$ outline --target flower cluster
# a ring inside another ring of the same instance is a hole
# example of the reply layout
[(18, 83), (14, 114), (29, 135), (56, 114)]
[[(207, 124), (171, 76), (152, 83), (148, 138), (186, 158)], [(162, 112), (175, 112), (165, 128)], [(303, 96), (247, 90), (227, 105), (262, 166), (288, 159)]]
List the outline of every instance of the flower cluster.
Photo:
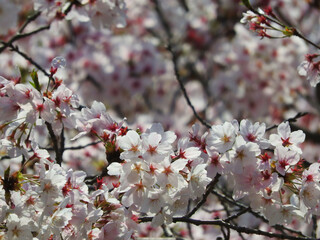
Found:
[[(250, 10), (245, 13), (243, 13), (243, 18), (239, 21), (244, 24), (248, 23), (251, 30), (255, 32), (260, 36), (263, 38), (265, 37), (269, 38), (273, 38), (287, 36), (285, 37), (291, 36), (293, 35), (295, 30), (291, 28), (285, 26), (280, 22), (279, 22), (277, 18), (273, 12), (271, 7), (267, 7), (265, 10), (260, 9), (256, 12), (254, 12)], [(278, 34), (281, 33), (281, 35)]]
[[(116, 236), (120, 239), (129, 239), (134, 229), (135, 223), (131, 218), (127, 211), (114, 197), (109, 195), (109, 190), (105, 185), (95, 191), (89, 193), (88, 187), (84, 182), (86, 174), (80, 171), (65, 170), (56, 164), (45, 164), (43, 160), (35, 165), (37, 170), (32, 177), (24, 176), (16, 172), (6, 178), (9, 173), (9, 168), (6, 172), (5, 178), (1, 180), (0, 200), (1, 204), (1, 221), (5, 223), (5, 230), (0, 233), (6, 239), (57, 239), (61, 237), (65, 239), (112, 239)], [(15, 188), (11, 188), (7, 186), (15, 186)], [(112, 231), (114, 235), (110, 235)]]
[[(91, 22), (94, 27), (98, 29), (109, 28), (113, 26), (122, 27), (126, 26), (125, 15), (126, 6), (124, 0), (93, 0), (95, 1), (86, 0), (76, 1), (73, 3), (69, 1), (53, 0), (55, 1), (44, 0), (46, 1), (38, 0), (34, 0), (34, 8), (36, 11), (40, 11), (44, 13), (49, 17), (53, 18), (60, 19), (66, 18), (68, 20), (72, 19), (76, 19), (82, 22)], [(68, 11), (66, 16), (66, 10)]]
[[(266, 128), (264, 124), (257, 123), (253, 124), (247, 120), (242, 120), (239, 126), (237, 122), (229, 123), (227, 122), (222, 125), (213, 126), (207, 138), (207, 147), (213, 156), (211, 161), (217, 168), (219, 173), (227, 176), (228, 180), (234, 182), (233, 197), (237, 199), (247, 196), (253, 209), (262, 213), (269, 221), (271, 225), (282, 223), (290, 223), (293, 215), (298, 216), (304, 216), (308, 213), (297, 204), (289, 201), (290, 197), (299, 199), (300, 194), (304, 191), (304, 186), (300, 187), (301, 176), (302, 168), (298, 169), (302, 160), (300, 155), (302, 152), (299, 146), (305, 139), (305, 135), (301, 130), (292, 132), (288, 122), (282, 123), (278, 126), (278, 133), (270, 135), (269, 141), (264, 136)], [(273, 146), (273, 154), (268, 151)], [(301, 203), (305, 203), (302, 198)]]
[[(78, 97), (57, 79), (53, 82), (54, 72), (49, 78), (47, 86), (40, 81), (36, 72), (31, 72), (32, 80), (30, 87), (1, 77), (1, 101), (6, 103), (7, 108), (1, 112), (2, 134), (1, 146), (7, 151), (10, 157), (18, 157), (22, 155), (23, 165), (17, 172), (10, 173), (10, 168), (3, 172), (1, 198), (5, 227), (5, 233), (9, 236), (35, 236), (40, 239), (60, 236), (82, 238), (88, 236), (92, 239), (108, 239), (110, 231), (121, 239), (129, 239), (134, 232), (138, 217), (152, 216), (152, 228), (171, 223), (174, 217), (185, 215), (189, 201), (196, 203), (204, 194), (208, 186), (221, 176), (222, 180), (233, 182), (233, 198), (238, 199), (247, 196), (253, 210), (260, 212), (268, 219), (271, 225), (289, 223), (293, 216), (307, 217), (319, 213), (319, 203), (316, 196), (320, 195), (319, 174), (319, 164), (315, 163), (306, 169), (301, 166), (302, 161), (300, 144), (304, 142), (305, 135), (301, 130), (291, 132), (288, 121), (278, 125), (278, 134), (270, 134), (269, 141), (265, 136), (265, 124), (253, 123), (248, 120), (226, 122), (220, 125), (213, 125), (209, 132), (201, 135), (197, 124), (187, 137), (178, 138), (174, 132), (164, 130), (161, 124), (154, 124), (143, 132), (129, 130), (123, 126), (123, 121), (118, 123), (110, 117), (102, 103), (94, 102), (91, 108), (85, 107), (79, 109)], [(56, 157), (52, 157), (39, 143), (39, 128), (46, 125), (49, 137), (62, 139), (61, 133), (68, 133), (67, 129), (78, 129), (78, 133), (73, 137), (73, 141), (89, 134), (105, 143), (106, 158), (109, 163), (106, 174), (114, 177), (111, 190), (107, 182), (98, 177), (95, 191), (90, 190), (84, 182), (87, 173), (64, 168), (55, 163), (62, 163), (58, 156), (59, 150), (55, 150)], [(58, 63), (64, 65), (63, 59), (54, 59), (53, 64)], [(119, 159), (112, 159), (111, 154), (117, 154)]]
[(200, 149), (193, 144), (188, 138), (179, 139), (177, 146), (177, 151), (174, 151), (173, 143), (176, 139), (176, 135), (169, 131), (165, 132), (160, 124), (153, 124), (146, 132), (140, 135), (135, 131), (131, 130), (124, 136), (118, 138), (118, 145), (123, 150), (120, 155), (120, 159), (124, 160), (123, 164), (117, 163), (112, 163), (108, 168), (108, 174), (119, 176), (119, 186), (116, 192), (123, 195), (121, 201), (123, 205), (134, 211), (154, 216), (153, 221), (153, 226), (161, 226), (164, 222), (171, 223), (173, 215), (183, 215), (189, 200), (190, 199), (194, 200), (203, 195), (207, 185), (211, 180), (207, 175), (206, 168), (207, 166), (203, 158), (200, 157), (201, 153)]

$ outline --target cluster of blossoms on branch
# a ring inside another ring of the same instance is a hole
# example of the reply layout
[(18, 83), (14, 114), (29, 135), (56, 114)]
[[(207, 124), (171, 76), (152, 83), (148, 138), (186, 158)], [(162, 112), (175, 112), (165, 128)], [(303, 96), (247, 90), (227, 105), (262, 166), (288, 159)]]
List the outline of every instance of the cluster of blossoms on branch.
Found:
[[(263, 10), (261, 8), (257, 11), (253, 10), (249, 2), (250, 1), (245, 1), (250, 9), (252, 9), (243, 14), (243, 17), (240, 22), (245, 24), (249, 24), (249, 28), (263, 38), (265, 37), (270, 38), (285, 38), (293, 36), (297, 36), (305, 40), (316, 47), (318, 46), (309, 41), (304, 37), (293, 27), (289, 27), (282, 23), (278, 18), (273, 12), (271, 7), (269, 6)], [(299, 74), (303, 76), (307, 76), (307, 79), (312, 87), (315, 87), (320, 81), (319, 77), (320, 73), (319, 62), (314, 62), (314, 59), (318, 57), (318, 54), (307, 54), (304, 61), (298, 66), (298, 70)]]
[[(133, 235), (140, 217), (152, 216), (152, 227), (171, 223), (173, 217), (184, 216), (189, 201), (196, 202), (205, 193), (207, 186), (219, 177), (233, 183), (233, 193), (235, 200), (248, 195), (252, 209), (263, 214), (269, 221), (271, 225), (291, 222), (293, 216), (306, 218), (312, 214), (319, 215), (320, 177), (319, 163), (314, 163), (308, 168), (303, 168), (302, 164), (300, 144), (304, 142), (305, 135), (301, 130), (291, 132), (288, 121), (279, 125), (277, 134), (271, 134), (269, 140), (265, 136), (266, 124), (252, 123), (248, 120), (234, 121), (212, 126), (210, 131), (201, 136), (198, 125), (194, 125), (189, 137), (177, 138), (174, 132), (164, 130), (160, 124), (154, 124), (144, 132), (129, 130), (123, 126), (123, 122), (118, 123), (110, 117), (102, 103), (94, 102), (91, 108), (83, 108), (80, 112), (77, 97), (62, 83), (49, 81), (48, 85), (40, 83), (36, 72), (32, 72), (33, 82), (27, 85), (1, 78), (1, 100), (6, 108), (1, 113), (1, 144), (12, 158), (22, 156), (23, 161), (20, 170), (12, 173), (8, 167), (1, 179), (1, 220), (5, 225), (3, 233), (9, 238), (21, 239), (26, 236), (41, 239), (62, 237), (67, 238), (114, 239), (115, 235), (120, 239), (128, 239)], [(58, 156), (53, 157), (39, 144), (38, 129), (45, 125), (49, 135), (61, 136), (62, 129), (78, 129), (79, 133), (73, 139), (79, 138), (87, 134), (92, 134), (104, 143), (108, 159), (111, 153), (118, 152), (119, 159), (107, 166), (108, 176), (116, 176), (118, 180), (113, 182), (111, 189), (98, 177), (95, 191), (90, 191), (84, 181), (87, 173), (61, 167)]]

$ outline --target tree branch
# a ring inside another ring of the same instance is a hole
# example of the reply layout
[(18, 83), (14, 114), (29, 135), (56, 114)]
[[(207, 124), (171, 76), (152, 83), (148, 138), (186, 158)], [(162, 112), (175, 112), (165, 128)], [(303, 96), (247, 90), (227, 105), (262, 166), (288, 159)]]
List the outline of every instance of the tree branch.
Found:
[(18, 31), (19, 34), (21, 34), (27, 26), (30, 23), (38, 18), (41, 14), (41, 13), (42, 12), (38, 11), (36, 12), (32, 15), (27, 17), (27, 19), (24, 23), (20, 28)]
[(202, 124), (208, 128), (211, 128), (211, 125), (204, 120), (204, 119), (199, 116), (194, 107), (188, 95), (184, 86), (185, 81), (180, 74), (178, 64), (178, 57), (176, 52), (175, 51), (175, 46), (172, 41), (173, 37), (173, 35), (168, 22), (167, 22), (159, 4), (159, 0), (154, 0), (155, 8), (156, 11), (159, 17), (160, 21), (163, 26), (168, 39), (167, 42), (167, 50), (171, 53), (174, 70), (176, 77), (177, 80), (180, 86), (180, 88), (187, 102), (187, 103), (192, 110), (194, 115), (201, 123)]
[[(229, 223), (222, 220), (200, 220), (183, 217), (174, 217), (172, 221), (175, 223), (180, 222), (190, 223), (198, 226), (203, 225), (209, 225), (222, 226), (226, 228), (235, 230), (236, 231), (241, 233), (252, 234), (263, 236), (266, 236), (272, 238), (284, 239), (301, 240), (315, 240), (315, 238), (300, 236), (291, 236), (286, 234), (282, 234), (263, 231), (262, 230), (249, 228), (235, 225)], [(152, 221), (153, 217), (143, 217), (138, 219), (141, 222), (148, 222)]]
[(14, 36), (7, 42), (2, 41), (3, 46), (0, 49), (0, 53), (2, 52), (8, 47), (12, 46), (13, 43), (18, 40), (24, 38), (31, 36), (42, 31), (50, 29), (50, 25), (46, 25), (46, 26), (41, 27), (33, 31), (23, 34), (19, 33)]
[(36, 67), (48, 77), (50, 78), (51, 76), (47, 71), (46, 73), (46, 69), (45, 71), (41, 66), (25, 53), (19, 50), (18, 46), (15, 46), (11, 44), (9, 47), (10, 47), (11, 51), (15, 52), (17, 53), (25, 59), (27, 60)]
[(213, 180), (208, 185), (206, 191), (203, 196), (201, 200), (189, 213), (184, 216), (186, 218), (188, 218), (192, 216), (206, 201), (209, 195), (212, 191), (219, 180), (219, 179), (221, 175), (219, 174), (217, 174)]
[[(251, 213), (254, 216), (258, 218), (267, 223), (269, 223), (269, 221), (263, 216), (256, 212), (255, 212), (249, 207), (237, 201), (236, 201), (230, 197), (229, 197), (214, 190), (212, 190), (212, 193), (216, 195), (217, 197), (222, 199), (223, 201), (228, 202), (236, 206), (244, 209), (248, 209), (247, 211)], [(273, 226), (275, 229), (281, 231), (281, 230), (285, 230), (294, 234), (297, 234), (301, 236), (306, 236), (300, 231), (294, 230), (286, 227), (282, 225), (277, 224)]]
[(316, 238), (317, 230), (317, 226), (318, 228), (317, 223), (317, 216), (313, 215), (312, 218), (312, 224), (313, 222), (312, 231), (312, 237)]
[(56, 154), (56, 161), (60, 166), (62, 162), (62, 156), (61, 152), (59, 148), (58, 140), (52, 128), (52, 125), (50, 123), (46, 122), (45, 123), (46, 125), (50, 136), (52, 140), (54, 150)]
[[(289, 121), (288, 122), (290, 123), (298, 121), (296, 120), (310, 113), (307, 112), (300, 112), (296, 114), (297, 115), (284, 121), (285, 122)], [(266, 127), (266, 132), (278, 127), (278, 125), (276, 124), (271, 126), (267, 128)]]

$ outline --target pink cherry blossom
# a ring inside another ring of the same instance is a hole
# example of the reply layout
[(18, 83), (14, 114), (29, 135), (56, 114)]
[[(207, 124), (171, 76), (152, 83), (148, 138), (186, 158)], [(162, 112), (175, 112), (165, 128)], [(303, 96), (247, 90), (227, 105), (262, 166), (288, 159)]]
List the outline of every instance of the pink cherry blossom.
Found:
[(283, 176), (284, 176), (286, 172), (290, 167), (291, 166), (295, 165), (299, 161), (300, 157), (298, 153), (294, 151), (291, 151), (287, 148), (282, 146), (278, 146), (275, 150), (275, 157), (277, 161), (276, 164), (276, 170)]
[(291, 131), (290, 127), (289, 122), (283, 122), (278, 126), (277, 131), (278, 129), (278, 134), (271, 134), (269, 139), (272, 145), (277, 147), (282, 145), (282, 146), (301, 154), (302, 152), (301, 147), (300, 149), (299, 144), (303, 143), (305, 139), (305, 134), (300, 130), (292, 132)]
[(206, 141), (209, 148), (213, 147), (214, 148), (218, 150), (219, 152), (223, 153), (231, 149), (234, 143), (236, 135), (236, 129), (231, 123), (227, 122), (222, 125), (213, 126), (208, 136)]

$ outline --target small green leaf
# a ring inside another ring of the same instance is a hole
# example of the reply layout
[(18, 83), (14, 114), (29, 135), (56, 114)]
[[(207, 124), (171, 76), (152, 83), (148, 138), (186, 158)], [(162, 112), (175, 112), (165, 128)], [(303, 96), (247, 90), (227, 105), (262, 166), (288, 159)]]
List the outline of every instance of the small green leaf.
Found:
[(37, 71), (33, 69), (31, 73), (30, 74), (31, 77), (33, 81), (34, 85), (31, 86), (34, 86), (40, 93), (41, 89), (40, 85), (39, 83)]
[(29, 81), (30, 85), (32, 85), (36, 90), (36, 87), (34, 83), (35, 82)]
[(249, 0), (242, 0), (242, 2), (248, 9), (253, 10), (252, 6), (251, 5)]

